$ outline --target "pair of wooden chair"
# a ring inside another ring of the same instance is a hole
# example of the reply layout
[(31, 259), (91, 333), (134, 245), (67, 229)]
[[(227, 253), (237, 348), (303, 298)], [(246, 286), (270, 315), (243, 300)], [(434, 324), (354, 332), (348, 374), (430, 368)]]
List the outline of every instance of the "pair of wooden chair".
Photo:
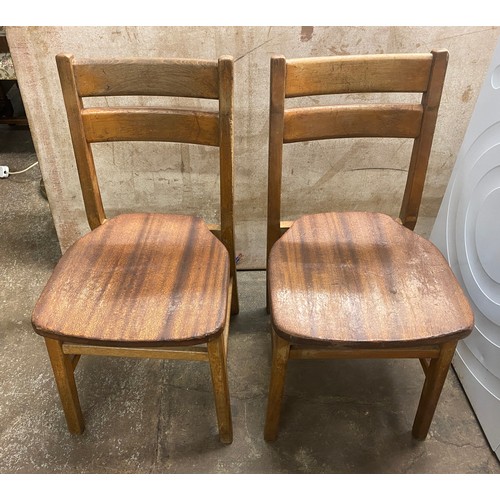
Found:
[[(273, 347), (272, 371), (265, 431), (266, 440), (276, 439), (287, 361), (298, 358), (388, 357), (419, 358), (425, 371), (425, 382), (413, 430), (415, 438), (425, 439), (458, 339), (472, 331), (472, 312), (446, 261), (432, 244), (412, 232), (418, 212), (447, 63), (446, 51), (429, 54), (353, 56), (288, 60), (280, 56), (271, 59), (268, 232), (268, 304), (271, 314)], [(57, 62), (90, 231), (69, 248), (59, 262), (35, 306), (32, 321), (35, 331), (44, 337), (70, 432), (83, 433), (84, 424), (73, 374), (81, 354), (202, 360), (210, 363), (220, 440), (226, 444), (232, 442), (232, 425), (227, 372), (227, 352), (230, 315), (239, 312), (235, 264), (233, 206), (233, 60), (225, 56), (216, 61), (182, 60), (74, 60), (73, 56), (58, 55)], [(339, 137), (407, 137), (415, 140), (399, 222), (377, 213), (332, 213), (303, 216), (292, 224), (280, 222), (282, 144)], [(155, 214), (127, 214), (106, 220), (97, 181), (91, 143), (107, 141), (144, 141), (148, 140), (202, 144), (220, 148), (220, 226), (210, 227), (197, 217)], [(421, 92), (421, 104), (331, 106), (285, 109), (287, 99), (299, 96), (359, 92)], [(218, 100), (218, 111), (154, 108), (84, 107), (83, 97), (132, 95), (175, 96)]]

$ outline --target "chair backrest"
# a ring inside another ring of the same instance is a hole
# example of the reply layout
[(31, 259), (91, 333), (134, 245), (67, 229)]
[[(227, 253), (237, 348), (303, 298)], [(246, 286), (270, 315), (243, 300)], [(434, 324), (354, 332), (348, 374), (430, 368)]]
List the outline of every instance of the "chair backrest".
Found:
[[(289, 225), (281, 221), (281, 193), (283, 144), (324, 139), (356, 137), (380, 137), (413, 138), (414, 142), (400, 214), (400, 220), (407, 228), (414, 229), (417, 219), (442, 91), (448, 59), (448, 51), (435, 51), (428, 54), (412, 54), (345, 56), (286, 60), (284, 56), (273, 56), (271, 62), (269, 145), (268, 211), (268, 235), (267, 248), (268, 256), (272, 247)], [(332, 94), (371, 93), (422, 93), (421, 104), (366, 104), (306, 107), (285, 109), (286, 98)]]
[[(77, 60), (71, 55), (59, 54), (56, 59), (88, 222), (92, 230), (102, 224), (106, 219), (96, 173), (91, 144), (98, 142), (125, 141), (159, 141), (198, 144), (218, 147), (220, 160), (220, 225), (211, 227), (212, 231), (228, 249), (233, 273), (234, 265), (233, 177), (233, 59), (227, 55), (215, 60), (150, 59)], [(218, 112), (161, 107), (84, 107), (83, 98), (100, 96), (170, 96), (219, 100)]]

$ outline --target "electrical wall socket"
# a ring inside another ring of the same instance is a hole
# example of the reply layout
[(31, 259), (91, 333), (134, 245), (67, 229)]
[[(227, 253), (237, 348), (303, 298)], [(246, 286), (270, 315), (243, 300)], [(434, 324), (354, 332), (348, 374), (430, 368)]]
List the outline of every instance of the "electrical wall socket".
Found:
[(0, 166), (0, 178), (7, 178), (9, 175), (9, 167), (7, 166)]

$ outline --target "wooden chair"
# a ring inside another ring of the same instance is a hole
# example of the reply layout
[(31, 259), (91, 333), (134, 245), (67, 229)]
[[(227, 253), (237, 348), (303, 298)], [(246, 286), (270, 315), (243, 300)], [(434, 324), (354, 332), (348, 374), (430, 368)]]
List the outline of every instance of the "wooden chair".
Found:
[[(446, 261), (433, 244), (413, 232), (417, 218), (446, 69), (448, 56), (446, 50), (427, 54), (351, 56), (286, 60), (283, 56), (272, 57), (271, 67), (268, 215), (268, 298), (271, 315), (273, 348), (271, 377), (265, 431), (265, 440), (276, 440), (288, 359), (371, 358), (419, 358), (425, 373), (425, 381), (412, 431), (415, 438), (425, 440), (458, 340), (470, 334), (473, 324), (473, 314), (465, 297)], [(360, 212), (323, 213), (303, 216), (292, 224), (280, 221), (283, 143), (347, 137), (394, 137), (415, 139), (399, 220), (394, 220), (385, 214)], [(422, 94), (421, 104), (364, 104), (285, 109), (285, 99), (300, 96), (361, 92), (416, 92)]]
[[(224, 443), (232, 443), (232, 425), (227, 376), (227, 349), (230, 313), (238, 313), (233, 227), (233, 59), (226, 56), (217, 61), (164, 59), (76, 60), (71, 55), (58, 55), (56, 58), (90, 231), (71, 246), (61, 258), (40, 297), (33, 312), (32, 321), (35, 331), (44, 337), (70, 432), (81, 433), (85, 429), (75, 384), (74, 371), (81, 354), (209, 361), (211, 371), (220, 439)], [(219, 226), (208, 226), (199, 217), (142, 213), (120, 215), (107, 220), (103, 207), (92, 154), (91, 143), (109, 141), (164, 141), (207, 145), (219, 148), (221, 213)], [(173, 96), (219, 100), (218, 111), (207, 111), (150, 107), (84, 107), (82, 97), (127, 95)]]

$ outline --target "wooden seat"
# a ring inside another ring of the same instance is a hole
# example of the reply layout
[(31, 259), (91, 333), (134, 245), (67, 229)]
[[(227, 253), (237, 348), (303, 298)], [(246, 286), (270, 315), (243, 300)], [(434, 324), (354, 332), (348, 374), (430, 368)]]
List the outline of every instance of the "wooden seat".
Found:
[[(373, 358), (419, 358), (425, 373), (425, 381), (413, 427), (413, 437), (425, 440), (458, 340), (470, 334), (473, 326), (473, 314), (466, 298), (445, 259), (434, 245), (411, 231), (416, 223), (447, 63), (447, 52), (441, 51), (430, 54), (354, 56), (286, 60), (281, 56), (273, 57), (271, 64), (271, 93), (269, 161), (268, 236), (268, 305), (271, 315), (273, 345), (272, 368), (265, 431), (266, 441), (277, 438), (287, 363), (289, 359)], [(399, 220), (395, 220), (385, 214), (362, 212), (323, 213), (303, 216), (291, 224), (281, 221), (282, 151), (284, 143), (341, 137), (405, 137), (415, 139)], [(366, 104), (284, 109), (287, 97), (326, 94), (327, 93), (391, 92), (422, 92), (421, 104)]]
[[(141, 59), (77, 61), (72, 56), (58, 55), (57, 62), (88, 221), (92, 230), (74, 243), (61, 258), (35, 306), (32, 317), (33, 330), (44, 336), (69, 429), (73, 433), (83, 433), (84, 424), (73, 373), (81, 354), (208, 361), (211, 369), (220, 440), (225, 443), (232, 442), (232, 424), (227, 377), (227, 351), (230, 314), (238, 312), (234, 249), (232, 160), (233, 156), (233, 60), (225, 56), (216, 61)], [(201, 218), (185, 215), (138, 213), (121, 215), (107, 220), (103, 209), (90, 143), (137, 140), (194, 143), (218, 147), (220, 152), (221, 224), (209, 227)], [(96, 108), (83, 106), (82, 97), (144, 95), (194, 97), (204, 99), (219, 99), (219, 111), (196, 111), (184, 109), (129, 107)]]
[[(52, 275), (33, 313), (33, 320), (38, 333), (53, 338), (106, 345), (141, 346), (146, 347), (200, 342), (221, 334), (225, 324), (229, 281), (229, 259), (225, 247), (210, 231), (201, 219), (186, 216), (154, 214), (126, 214), (114, 218), (78, 240), (62, 257)], [(192, 314), (193, 302), (197, 308), (197, 315)]]
[(307, 215), (297, 220), (271, 250), (269, 276), (274, 329), (282, 337), (298, 343), (302, 340), (341, 348), (400, 347), (427, 345), (431, 339), (441, 342), (466, 336), (470, 327), (467, 302), (443, 256), (432, 243), (400, 225), (387, 215), (375, 213), (348, 212)]

